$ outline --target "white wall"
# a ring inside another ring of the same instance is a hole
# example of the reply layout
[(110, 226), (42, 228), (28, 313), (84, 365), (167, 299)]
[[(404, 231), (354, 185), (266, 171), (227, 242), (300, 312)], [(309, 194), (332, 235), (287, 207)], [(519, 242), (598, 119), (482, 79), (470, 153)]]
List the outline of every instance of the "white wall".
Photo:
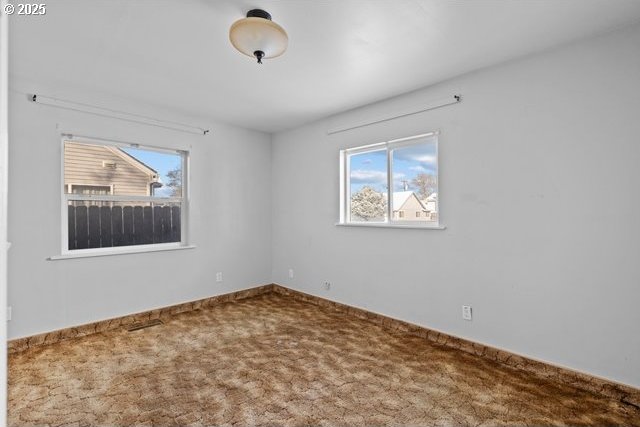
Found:
[[(9, 304), (13, 309), (13, 317), (9, 325), (9, 338), (15, 338), (174, 304), (270, 283), (271, 265), (271, 194), (270, 135), (229, 126), (201, 118), (183, 117), (173, 112), (138, 105), (68, 88), (52, 87), (41, 82), (31, 83), (18, 81), (19, 70), (12, 71), (10, 101), (10, 161), (9, 238), (13, 245), (9, 253)], [(191, 182), (190, 241), (197, 249), (54, 261), (46, 261), (47, 257), (60, 253), (61, 131), (172, 148), (189, 148), (191, 152)], [(30, 103), (21, 92), (32, 92), (101, 105), (211, 128), (211, 135), (203, 137)], [(216, 271), (224, 272), (224, 283), (215, 283)]]
[[(640, 312), (637, 306), (640, 299), (640, 177), (640, 26), (557, 49), (540, 55), (462, 76), (441, 84), (273, 136), (273, 278), (276, 283), (515, 352), (640, 387)], [(440, 128), (440, 201), (445, 231), (338, 227), (338, 149), (407, 136)], [(330, 136), (325, 133), (328, 128), (396, 111), (456, 93), (465, 96), (460, 104)], [(461, 304), (473, 305), (474, 321), (461, 320)], [(330, 292), (321, 287), (324, 280), (333, 283)], [(294, 268), (295, 279), (288, 278), (288, 268)]]

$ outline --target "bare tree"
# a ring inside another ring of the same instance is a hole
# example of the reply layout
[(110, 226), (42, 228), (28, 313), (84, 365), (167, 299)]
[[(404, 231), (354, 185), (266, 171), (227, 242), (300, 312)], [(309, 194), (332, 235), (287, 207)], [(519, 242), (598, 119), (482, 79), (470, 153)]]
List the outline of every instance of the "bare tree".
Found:
[(366, 221), (369, 221), (376, 218), (383, 218), (387, 209), (387, 202), (384, 195), (376, 191), (372, 187), (366, 186), (359, 191), (351, 195), (351, 214)]
[(419, 173), (412, 181), (412, 185), (417, 188), (417, 192), (420, 199), (425, 199), (437, 190), (437, 180), (436, 176), (424, 173)]
[(166, 175), (169, 181), (164, 185), (171, 189), (171, 197), (182, 197), (182, 170), (178, 166), (178, 168), (168, 171)]

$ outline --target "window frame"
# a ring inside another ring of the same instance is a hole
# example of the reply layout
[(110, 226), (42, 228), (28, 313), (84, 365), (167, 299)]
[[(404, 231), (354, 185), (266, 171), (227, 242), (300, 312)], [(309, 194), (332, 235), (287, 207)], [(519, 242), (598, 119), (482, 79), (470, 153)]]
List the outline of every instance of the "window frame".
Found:
[[(440, 193), (440, 169), (439, 148), (440, 130), (424, 133), (382, 142), (340, 150), (340, 214), (339, 221), (336, 225), (346, 226), (421, 229), (445, 229), (442, 220), (439, 197)], [(393, 150), (420, 144), (416, 140), (428, 137), (435, 137), (436, 171), (436, 181), (438, 186), (436, 203), (437, 221), (424, 221), (414, 220), (410, 221), (394, 220), (393, 215)], [(350, 179), (351, 172), (350, 167), (350, 157), (354, 155), (383, 150), (386, 152), (387, 192), (387, 204), (386, 221), (373, 221), (369, 222), (363, 221), (352, 221), (350, 209), (351, 190)]]
[[(61, 255), (50, 259), (59, 259), (146, 252), (193, 248), (189, 243), (189, 219), (190, 191), (189, 187), (190, 175), (190, 150), (184, 149), (176, 149), (94, 137), (79, 136), (67, 134), (62, 134), (60, 139), (61, 149), (60, 159), (61, 187)], [(113, 184), (111, 195), (87, 195), (66, 193), (65, 178), (65, 142), (75, 142), (92, 145), (142, 149), (171, 154), (179, 154), (182, 159), (181, 163), (182, 171), (182, 197), (170, 197), (113, 195)], [(99, 248), (90, 248), (70, 250), (68, 246), (68, 201), (83, 201), (144, 202), (167, 202), (180, 203), (180, 233), (181, 240), (177, 242), (158, 243), (139, 245), (118, 246)]]

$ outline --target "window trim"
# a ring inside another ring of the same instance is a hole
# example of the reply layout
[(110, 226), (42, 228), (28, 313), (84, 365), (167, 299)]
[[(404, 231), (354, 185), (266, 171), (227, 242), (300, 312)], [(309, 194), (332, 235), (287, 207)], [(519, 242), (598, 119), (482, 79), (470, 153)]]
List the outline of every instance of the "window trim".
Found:
[[(439, 198), (435, 201), (438, 221), (399, 221), (393, 219), (393, 150), (411, 146), (415, 144), (414, 140), (427, 137), (435, 137), (436, 163), (436, 181), (438, 185), (438, 197), (439, 195), (440, 181), (439, 152), (440, 130), (434, 131), (386, 141), (352, 148), (340, 149), (340, 207), (339, 220), (335, 225), (344, 226), (386, 228), (429, 229), (442, 230), (446, 228), (442, 222)], [(350, 179), (350, 164), (349, 159), (353, 155), (382, 150), (386, 150), (387, 176), (387, 220), (383, 222), (351, 222), (350, 205), (351, 192)]]
[[(113, 249), (111, 248), (90, 248), (81, 250), (79, 254), (74, 251), (70, 251), (69, 253), (65, 254), (51, 256), (47, 258), (48, 261), (52, 261), (81, 258), (87, 258), (118, 255), (133, 254), (156, 252), (173, 251), (187, 249), (194, 249), (197, 247), (193, 245), (179, 245), (178, 242), (158, 244), (146, 245), (137, 245), (116, 247), (117, 250), (112, 251), (112, 250), (107, 251), (106, 249)], [(164, 246), (166, 245), (175, 245), (173, 246)]]
[[(190, 225), (189, 219), (190, 193), (190, 149), (169, 149), (169, 148), (96, 137), (78, 136), (67, 133), (62, 133), (60, 138), (61, 150), (60, 154), (61, 194), (61, 254), (49, 257), (48, 260), (68, 259), (123, 254), (194, 248), (190, 243), (189, 229)], [(65, 193), (65, 171), (64, 150), (66, 141), (101, 146), (107, 146), (121, 148), (128, 148), (145, 149), (158, 152), (181, 155), (182, 161), (182, 197), (127, 196), (103, 195), (86, 195)], [(123, 202), (133, 201), (158, 202), (181, 202), (180, 218), (181, 238), (180, 242), (157, 243), (142, 245), (134, 245), (98, 248), (88, 248), (76, 250), (68, 250), (68, 204), (69, 200), (93, 200)]]
[[(83, 193), (73, 193), (72, 191), (74, 186), (95, 187), (103, 187), (101, 188), (109, 187), (109, 195), (113, 195), (114, 191), (114, 184), (105, 185), (95, 184), (70, 183), (66, 185), (66, 189), (68, 192), (68, 194), (77, 194), (79, 195)], [(102, 195), (105, 196), (107, 195)]]

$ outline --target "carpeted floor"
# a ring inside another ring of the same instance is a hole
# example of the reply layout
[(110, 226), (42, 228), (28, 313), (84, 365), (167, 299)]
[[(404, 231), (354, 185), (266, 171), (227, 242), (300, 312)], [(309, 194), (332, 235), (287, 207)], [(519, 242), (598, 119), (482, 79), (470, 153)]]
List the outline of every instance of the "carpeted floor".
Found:
[(162, 325), (133, 332), (111, 331), (14, 354), (9, 358), (9, 421), (11, 425), (298, 425), (640, 425), (640, 409), (546, 380), (417, 338), (387, 331), (370, 323), (273, 293), (176, 316)]

